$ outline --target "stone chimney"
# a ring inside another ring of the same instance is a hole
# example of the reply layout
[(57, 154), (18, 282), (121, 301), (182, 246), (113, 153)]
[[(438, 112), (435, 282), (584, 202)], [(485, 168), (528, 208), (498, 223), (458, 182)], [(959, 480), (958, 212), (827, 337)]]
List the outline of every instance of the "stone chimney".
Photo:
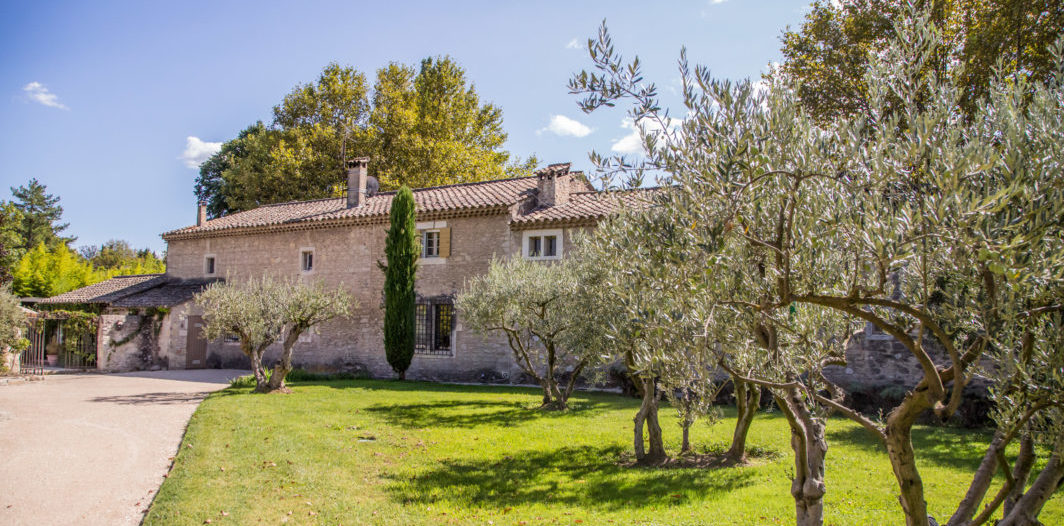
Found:
[(564, 164), (551, 165), (537, 172), (538, 180), (538, 202), (539, 206), (547, 207), (564, 204), (569, 201), (571, 182), (571, 176), (569, 172), (570, 163), (562, 163)]
[(198, 203), (197, 226), (201, 226), (205, 224), (207, 220), (207, 203), (202, 201)]
[(361, 206), (365, 203), (367, 195), (368, 165), (369, 157), (361, 157), (348, 160), (346, 164), (348, 181), (347, 200), (347, 208), (356, 208)]

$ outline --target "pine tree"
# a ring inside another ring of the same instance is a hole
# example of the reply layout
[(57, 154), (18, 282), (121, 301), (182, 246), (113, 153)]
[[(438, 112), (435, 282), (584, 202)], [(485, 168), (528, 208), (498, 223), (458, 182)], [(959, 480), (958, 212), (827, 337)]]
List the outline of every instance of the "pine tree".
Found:
[(402, 381), (413, 357), (415, 333), (415, 277), (420, 244), (417, 237), (415, 205), (412, 191), (404, 185), (393, 198), (390, 216), (390, 227), (386, 239), (386, 252), (387, 264), (383, 268), (385, 275), (384, 294), (385, 306), (384, 339), (386, 359)]
[(47, 187), (39, 183), (38, 179), (32, 178), (27, 185), (16, 188), (12, 186), (11, 191), (14, 198), (13, 204), (22, 213), (22, 227), (20, 232), (22, 239), (22, 249), (30, 250), (42, 243), (51, 246), (57, 242), (68, 244), (76, 239), (75, 237), (62, 237), (58, 234), (68, 227), (67, 223), (58, 224), (64, 210), (58, 203), (60, 198), (45, 192)]

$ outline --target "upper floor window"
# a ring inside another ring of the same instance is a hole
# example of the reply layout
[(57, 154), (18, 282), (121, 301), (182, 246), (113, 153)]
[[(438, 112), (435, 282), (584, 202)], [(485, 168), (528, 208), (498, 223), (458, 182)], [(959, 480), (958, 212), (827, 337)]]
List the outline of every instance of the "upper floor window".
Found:
[(562, 255), (562, 233), (561, 229), (551, 230), (527, 231), (523, 233), (522, 254), (526, 259), (559, 259)]
[(313, 250), (305, 250), (307, 249), (301, 251), (301, 272), (309, 272), (313, 271), (314, 265), (314, 254)]
[(215, 256), (206, 256), (204, 264), (204, 271), (206, 275), (211, 275), (215, 274), (216, 270), (215, 265)]
[(446, 221), (425, 221), (416, 223), (421, 245), (421, 264), (445, 264), (450, 255), (451, 239), (451, 230), (448, 226)]
[(426, 258), (433, 258), (440, 257), (440, 230), (431, 230), (423, 232), (422, 237), (422, 252), (421, 257)]

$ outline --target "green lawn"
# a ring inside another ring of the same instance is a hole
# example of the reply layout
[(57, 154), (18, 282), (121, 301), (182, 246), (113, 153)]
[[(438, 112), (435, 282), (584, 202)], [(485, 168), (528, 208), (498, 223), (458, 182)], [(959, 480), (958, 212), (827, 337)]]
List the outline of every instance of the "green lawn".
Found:
[[(632, 418), (639, 401), (609, 394), (576, 394), (568, 414), (532, 411), (541, 398), (536, 389), (452, 386), (412, 382), (347, 381), (295, 384), (292, 395), (251, 395), (249, 389), (231, 388), (210, 396), (194, 414), (179, 454), (148, 515), (145, 524), (359, 524), (793, 524), (793, 503), (788, 492), (792, 464), (786, 423), (777, 412), (758, 415), (747, 444), (762, 456), (749, 467), (708, 469), (647, 469), (628, 467)], [(879, 447), (863, 430), (846, 420), (832, 419), (828, 426), (826, 525), (903, 524), (890, 467)], [(961, 496), (988, 438), (985, 433), (943, 428), (917, 428), (916, 435), (931, 512), (942, 521)], [(716, 426), (697, 425), (691, 432), (696, 448), (726, 448), (735, 416), (731, 413)], [(1041, 516), (1046, 524), (1064, 524), (1064, 497), (1056, 496)], [(679, 429), (670, 410), (661, 412), (669, 450), (678, 451)]]

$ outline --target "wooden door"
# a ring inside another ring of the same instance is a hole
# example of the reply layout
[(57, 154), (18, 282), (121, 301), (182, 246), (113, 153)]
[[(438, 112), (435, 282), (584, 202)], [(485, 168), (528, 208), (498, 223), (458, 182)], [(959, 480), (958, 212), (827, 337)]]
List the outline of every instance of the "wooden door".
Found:
[(186, 356), (186, 369), (197, 369), (206, 367), (206, 360), (207, 340), (203, 331), (204, 327), (202, 316), (194, 315), (188, 317), (187, 345)]

